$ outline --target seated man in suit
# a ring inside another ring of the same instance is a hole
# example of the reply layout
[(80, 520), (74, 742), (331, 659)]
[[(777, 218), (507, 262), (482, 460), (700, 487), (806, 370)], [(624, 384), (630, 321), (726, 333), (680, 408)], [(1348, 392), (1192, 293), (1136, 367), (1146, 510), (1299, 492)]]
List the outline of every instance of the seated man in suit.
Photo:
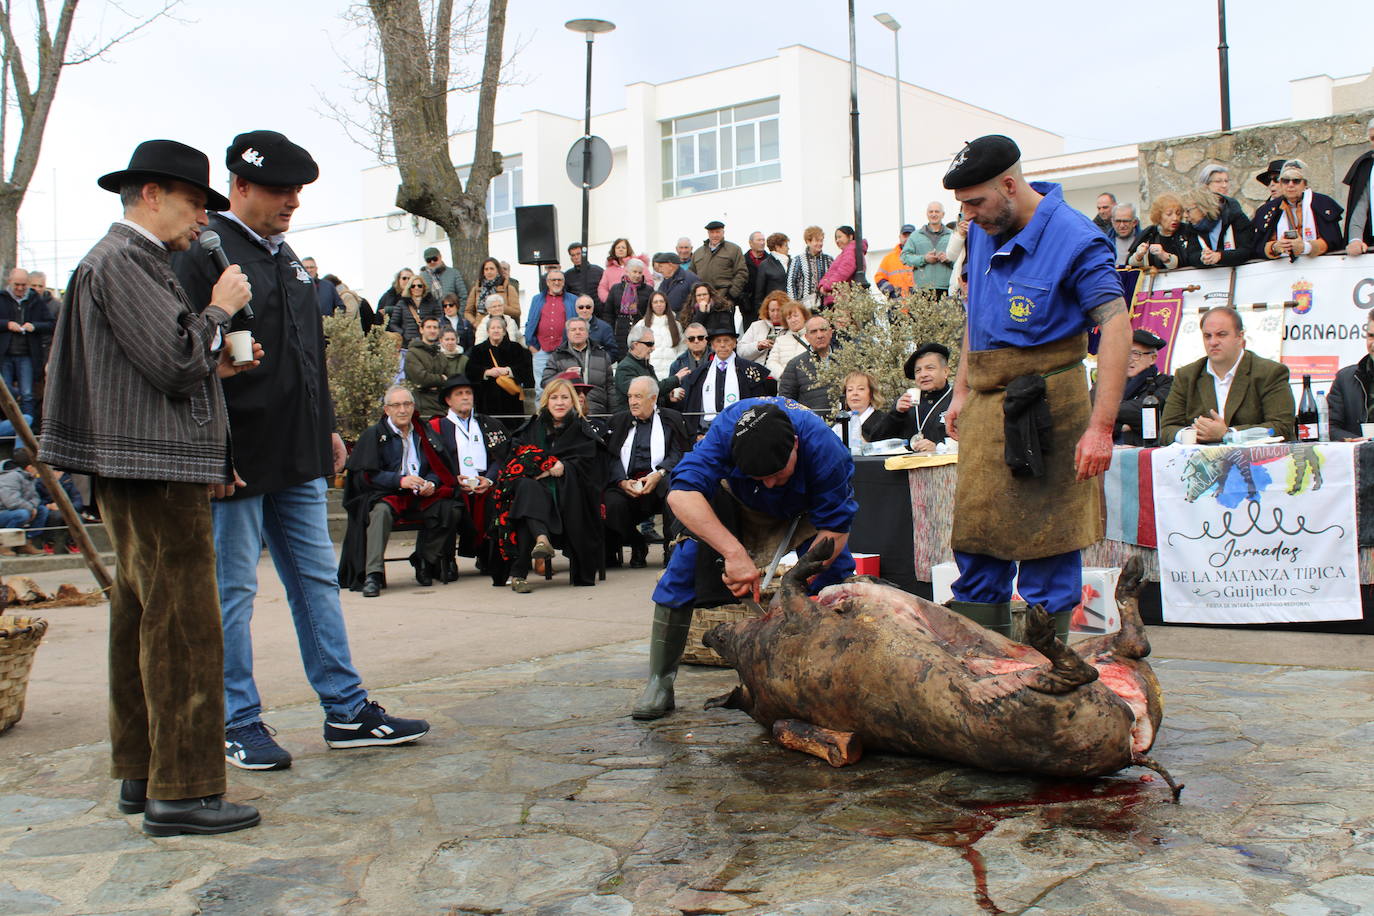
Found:
[(1200, 323), (1207, 356), (1177, 370), (1163, 413), (1160, 441), (1190, 444), (1220, 443), (1229, 431), (1258, 427), (1272, 429), (1275, 435), (1291, 442), (1295, 437), (1295, 406), (1286, 366), (1246, 351), (1242, 318), (1233, 308), (1221, 307), (1205, 311)]
[(363, 597), (377, 597), (386, 585), (384, 571), (385, 549), (396, 520), (422, 524), (410, 562), (414, 565), (416, 581), (423, 587), (432, 586), (434, 577), (441, 574), (442, 549), (454, 538), (461, 512), (453, 498), (456, 482), (443, 457), (438, 436), (428, 427), (415, 422), (415, 403), (409, 388), (393, 385), (384, 397), (385, 419), (363, 431), (349, 459), (343, 507), (348, 511), (348, 527), (341, 550), (339, 584), (355, 587), (361, 578)]
[(639, 376), (629, 384), (628, 410), (617, 413), (611, 421), (610, 451), (617, 464), (610, 484), (603, 493), (608, 543), (631, 545), (630, 568), (644, 568), (648, 549), (647, 540), (635, 526), (664, 510), (669, 474), (690, 446), (685, 421), (677, 411), (657, 407), (658, 387), (650, 376)]
[(707, 316), (706, 332), (712, 353), (711, 358), (699, 364), (670, 394), (670, 400), (681, 404), (690, 429), (701, 437), (718, 413), (741, 400), (762, 396), (767, 393), (768, 370), (757, 363), (744, 359), (735, 352), (739, 337), (731, 312), (709, 312)]
[(456, 541), (445, 544), (441, 565), (442, 582), (454, 581), (459, 577), (455, 553), (476, 557), (479, 571), (491, 575), (494, 585), (503, 586), (508, 578), (508, 565), (501, 557), (489, 532), (495, 517), (494, 482), (509, 456), (510, 441), (504, 424), (474, 411), (474, 386), (463, 374), (457, 374), (447, 379), (439, 388), (439, 395), (448, 411), (430, 420), (430, 429), (439, 437), (443, 459), (455, 481), (455, 498), (462, 508)]

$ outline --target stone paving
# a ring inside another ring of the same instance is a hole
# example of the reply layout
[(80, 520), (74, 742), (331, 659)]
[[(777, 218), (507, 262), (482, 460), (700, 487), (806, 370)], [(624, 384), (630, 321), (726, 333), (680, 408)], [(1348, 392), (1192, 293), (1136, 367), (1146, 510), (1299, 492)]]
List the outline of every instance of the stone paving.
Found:
[(626, 716), (646, 666), (645, 643), (637, 641), (437, 679), (379, 693), (378, 700), (432, 719), (432, 736), (404, 748), (328, 752), (320, 742), (320, 711), (311, 705), (277, 709), (267, 716), (297, 760), (289, 772), (252, 774), (231, 769), (231, 798), (260, 806), (263, 826), (218, 838), (147, 838), (135, 818), (117, 815), (104, 744), (7, 759), (0, 777), (0, 914), (117, 913), (157, 914), (512, 913), (552, 916), (648, 916), (652, 914), (970, 914), (991, 913), (1342, 914), (1374, 911), (1374, 794), (1368, 756), (1374, 732), (1374, 673), (1157, 659), (1167, 710), (1155, 754), (1187, 786), (1177, 806), (1158, 777), (1138, 770), (1083, 784), (988, 774), (930, 761), (874, 755), (845, 770), (779, 748), (742, 712), (700, 708), (734, 682), (728, 669), (683, 669), (679, 713), (646, 727)]

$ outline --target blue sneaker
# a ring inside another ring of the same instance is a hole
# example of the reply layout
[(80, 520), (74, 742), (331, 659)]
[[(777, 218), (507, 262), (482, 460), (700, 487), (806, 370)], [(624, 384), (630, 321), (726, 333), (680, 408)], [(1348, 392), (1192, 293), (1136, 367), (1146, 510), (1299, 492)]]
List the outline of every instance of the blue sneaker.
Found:
[(259, 720), (246, 725), (227, 729), (225, 735), (225, 757), (227, 762), (239, 768), (250, 770), (274, 770), (290, 768), (292, 761), (290, 753), (276, 743), (272, 736), (276, 733)]
[(424, 720), (399, 718), (388, 715), (383, 707), (370, 699), (352, 720), (326, 719), (324, 730), (325, 743), (331, 748), (346, 748), (395, 745), (411, 742), (424, 736), (429, 730), (429, 723)]

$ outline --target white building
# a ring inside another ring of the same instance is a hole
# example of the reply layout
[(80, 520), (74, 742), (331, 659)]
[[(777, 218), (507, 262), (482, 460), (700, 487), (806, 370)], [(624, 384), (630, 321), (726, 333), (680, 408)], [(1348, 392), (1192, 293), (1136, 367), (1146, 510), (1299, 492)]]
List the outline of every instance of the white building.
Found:
[[(627, 237), (637, 253), (671, 250), (680, 235), (701, 242), (706, 221), (722, 219), (729, 239), (742, 245), (751, 231), (787, 233), (794, 255), (802, 249), (802, 230), (813, 223), (824, 228), (830, 253), (834, 227), (854, 222), (850, 170), (848, 61), (796, 44), (772, 57), (660, 84), (636, 83), (628, 86), (626, 108), (592, 117), (593, 133), (605, 139), (614, 153), (610, 178), (591, 194), (590, 247), (593, 262), (601, 264), (613, 239)], [(1108, 190), (1133, 201), (1138, 187), (1134, 145), (1065, 155), (1063, 137), (1013, 119), (904, 82), (902, 92), (907, 223), (922, 224), (928, 201), (940, 199), (951, 212), (955, 201), (939, 184), (948, 162), (966, 140), (988, 133), (1007, 133), (1020, 145), (1028, 178), (1063, 182), (1069, 204), (1092, 214), (1095, 196)], [(582, 135), (583, 119), (534, 109), (517, 120), (496, 125), (494, 147), (504, 155), (505, 172), (494, 180), (488, 200), (491, 255), (510, 262), (526, 298), (538, 289), (535, 268), (516, 265), (515, 206), (555, 204), (560, 251), (580, 236), (582, 192), (566, 176), (566, 153)], [(897, 194), (896, 91), (893, 78), (860, 67), (859, 86), (864, 235), (870, 240), (870, 267), (895, 243), (901, 222)], [(373, 296), (385, 288), (399, 266), (422, 267), (421, 251), (444, 238), (441, 229), (395, 209), (398, 174), (393, 167), (377, 167), (364, 174), (364, 214), (387, 217), (365, 221), (364, 291)], [(461, 133), (450, 140), (454, 162), (464, 163), (472, 153), (472, 133)]]

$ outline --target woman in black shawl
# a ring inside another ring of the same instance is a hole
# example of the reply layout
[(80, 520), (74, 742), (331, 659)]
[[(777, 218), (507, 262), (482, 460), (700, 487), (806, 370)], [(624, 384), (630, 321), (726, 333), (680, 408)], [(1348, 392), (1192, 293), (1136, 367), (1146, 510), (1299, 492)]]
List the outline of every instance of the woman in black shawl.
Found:
[(478, 413), (500, 419), (507, 429), (514, 430), (522, 424), (525, 411), (522, 395), (508, 393), (497, 381), (500, 377), (509, 377), (524, 388), (533, 387), (534, 383), (530, 354), (526, 349), (508, 337), (507, 322), (495, 316), (487, 323), (487, 338), (474, 346), (469, 354), (467, 373), (475, 381), (474, 394), (475, 409)]
[(533, 558), (551, 559), (555, 548), (561, 548), (569, 558), (573, 585), (594, 585), (603, 538), (600, 501), (605, 477), (604, 444), (582, 416), (574, 387), (567, 380), (554, 378), (543, 387), (537, 413), (512, 435), (512, 452), (496, 483), (497, 516), (495, 530), (500, 554), (511, 562), (512, 589), (521, 595), (533, 591), (527, 580)]

